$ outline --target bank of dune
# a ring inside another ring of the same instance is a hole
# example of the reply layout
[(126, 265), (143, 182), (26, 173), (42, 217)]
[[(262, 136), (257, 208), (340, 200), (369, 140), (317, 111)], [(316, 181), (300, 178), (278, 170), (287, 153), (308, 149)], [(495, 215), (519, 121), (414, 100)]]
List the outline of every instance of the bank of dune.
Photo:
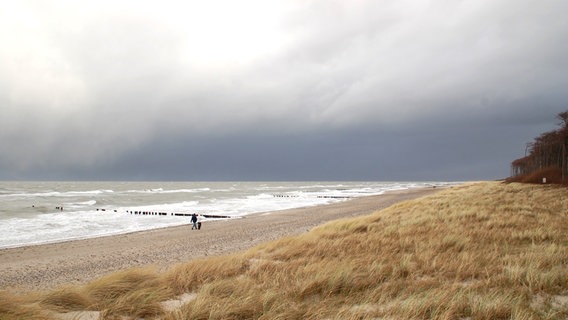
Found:
[(531, 185), (495, 182), (479, 182), (446, 189), (424, 197), (399, 203), (366, 216), (336, 220), (317, 227), (308, 232), (261, 244), (247, 250), (232, 254), (195, 259), (163, 270), (144, 268), (130, 269), (104, 276), (83, 285), (65, 286), (39, 293), (16, 294), (6, 291), (0, 294), (0, 319), (86, 319), (91, 318), (114, 319), (134, 318), (187, 319), (568, 319), (568, 188), (549, 185)]

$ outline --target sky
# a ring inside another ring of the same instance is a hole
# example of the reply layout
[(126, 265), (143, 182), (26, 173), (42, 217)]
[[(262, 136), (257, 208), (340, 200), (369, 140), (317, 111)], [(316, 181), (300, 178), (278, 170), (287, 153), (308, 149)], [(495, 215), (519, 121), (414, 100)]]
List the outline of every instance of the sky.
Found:
[(558, 128), (557, 114), (568, 109), (568, 0), (349, 0), (246, 0), (170, 1), (0, 0), (0, 180), (162, 180), (166, 181), (269, 180), (458, 181), (500, 179), (510, 175), (510, 162), (525, 155), (526, 144), (542, 133)]

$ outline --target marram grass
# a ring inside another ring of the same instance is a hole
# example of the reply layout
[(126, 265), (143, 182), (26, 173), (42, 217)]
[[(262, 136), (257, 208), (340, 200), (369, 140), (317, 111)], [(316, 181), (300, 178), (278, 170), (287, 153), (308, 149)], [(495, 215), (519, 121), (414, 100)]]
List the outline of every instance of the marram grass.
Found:
[[(103, 318), (186, 319), (562, 319), (568, 318), (568, 189), (549, 185), (506, 184), (497, 182), (483, 182), (446, 189), (427, 197), (400, 203), (366, 217), (340, 220), (323, 225), (305, 234), (263, 244), (240, 254), (196, 260), (174, 266), (164, 273), (146, 269), (135, 269), (113, 274), (81, 287), (67, 287), (44, 294), (36, 293), (20, 296), (0, 291), (0, 319), (47, 319), (59, 312), (79, 310), (99, 310)], [(159, 303), (184, 293), (195, 293), (195, 298), (176, 310), (165, 310)]]

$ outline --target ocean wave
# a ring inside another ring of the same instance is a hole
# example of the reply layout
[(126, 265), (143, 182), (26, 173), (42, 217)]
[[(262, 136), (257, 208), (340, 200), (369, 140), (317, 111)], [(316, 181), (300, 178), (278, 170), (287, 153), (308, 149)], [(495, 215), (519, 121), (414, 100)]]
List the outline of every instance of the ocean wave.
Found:
[(13, 197), (22, 198), (45, 197), (72, 197), (77, 196), (94, 195), (98, 195), (106, 193), (114, 193), (114, 190), (93, 190), (89, 191), (69, 191), (65, 192), (53, 191), (48, 192), (28, 193), (19, 193), (5, 194), (1, 194), (0, 197)]
[(162, 188), (153, 188), (155, 189), (135, 190), (128, 190), (127, 193), (149, 194), (165, 194), (186, 193), (192, 193), (207, 192), (212, 190), (210, 188), (206, 188), (184, 189), (179, 189), (165, 190)]

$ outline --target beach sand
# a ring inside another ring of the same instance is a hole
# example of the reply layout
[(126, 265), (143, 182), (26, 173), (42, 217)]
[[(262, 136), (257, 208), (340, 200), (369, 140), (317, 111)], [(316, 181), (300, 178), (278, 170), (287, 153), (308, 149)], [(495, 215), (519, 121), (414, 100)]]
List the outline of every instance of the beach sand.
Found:
[(54, 289), (59, 286), (71, 284), (83, 284), (109, 273), (134, 267), (153, 266), (161, 269), (199, 257), (227, 254), (248, 249), (258, 244), (287, 236), (300, 234), (326, 222), (343, 218), (367, 215), (401, 201), (412, 199), (430, 194), (438, 190), (425, 188), (390, 192), (382, 195), (357, 198), (342, 202), (326, 205), (247, 215), (244, 218), (203, 222), (202, 230), (192, 230), (189, 218), (187, 225), (99, 238), (0, 250), (0, 290), (8, 290), (17, 292)]

